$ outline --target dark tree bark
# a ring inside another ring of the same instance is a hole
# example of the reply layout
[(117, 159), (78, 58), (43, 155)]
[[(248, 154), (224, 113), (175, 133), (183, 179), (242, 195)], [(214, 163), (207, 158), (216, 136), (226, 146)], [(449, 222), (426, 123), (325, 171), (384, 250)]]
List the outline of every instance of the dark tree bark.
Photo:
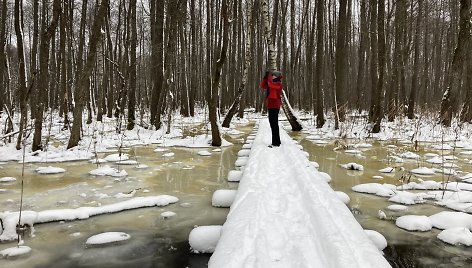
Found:
[(18, 91), (20, 107), (20, 122), (18, 138), (16, 146), (16, 150), (20, 150), (22, 141), (24, 139), (25, 133), (24, 129), (26, 125), (27, 117), (27, 102), (28, 94), (26, 86), (26, 75), (25, 58), (23, 38), (23, 5), (21, 0), (15, 0), (14, 13), (16, 41), (17, 45), (18, 55)]
[(376, 107), (376, 103), (378, 74), (378, 38), (377, 33), (378, 29), (377, 24), (377, 10), (378, 0), (369, 0), (370, 10), (370, 59), (371, 95), (371, 101), (369, 111), (369, 122), (375, 122), (374, 113)]
[(225, 117), (222, 126), (225, 127), (230, 127), (230, 123), (233, 117), (238, 111), (242, 96), (244, 92), (247, 82), (248, 75), (248, 71), (251, 65), (251, 53), (252, 45), (251, 47), (252, 31), (252, 0), (247, 1), (246, 12), (247, 24), (246, 28), (248, 33), (247, 35), (246, 42), (245, 62), (244, 67), (242, 74), (242, 78), (237, 91), (236, 96)]
[(335, 53), (336, 61), (335, 65), (336, 81), (336, 90), (335, 94), (336, 98), (335, 105), (335, 129), (338, 129), (339, 122), (343, 122), (345, 118), (345, 114), (347, 106), (346, 100), (347, 82), (347, 73), (348, 61), (347, 54), (348, 50), (347, 43), (347, 27), (350, 22), (347, 16), (347, 0), (340, 0), (339, 14), (339, 18), (337, 34), (336, 45), (336, 55)]
[(101, 35), (101, 27), (103, 23), (109, 3), (108, 0), (102, 0), (100, 4), (98, 12), (96, 14), (89, 39), (89, 49), (85, 65), (80, 72), (79, 80), (77, 82), (75, 98), (75, 105), (73, 113), (73, 125), (67, 149), (77, 146), (81, 138), (82, 114), (88, 90), (87, 85), (95, 63), (98, 42), (100, 41)]
[(414, 44), (414, 53), (413, 74), (411, 84), (410, 95), (408, 101), (408, 106), (407, 115), (409, 119), (413, 119), (414, 117), (416, 98), (419, 86), (419, 73), (420, 65), (419, 67), (420, 55), (420, 34), (422, 22), (423, 0), (418, 0), (418, 12), (417, 16), (415, 33)]
[(161, 107), (159, 107), (159, 101), (161, 97), (163, 74), (162, 67), (163, 69), (163, 44), (164, 8), (165, 0), (158, 0), (156, 1), (151, 1), (151, 38), (152, 48), (151, 62), (152, 92), (152, 97), (150, 111), (151, 109), (151, 123), (158, 130), (161, 126), (161, 122), (160, 118), (161, 114)]
[(458, 104), (458, 100), (457, 100), (462, 79), (461, 75), (462, 73), (464, 60), (467, 46), (470, 41), (470, 33), (472, 25), (470, 12), (471, 2), (470, 0), (460, 0), (460, 11), (459, 32), (456, 49), (455, 49), (450, 73), (448, 86), (444, 92), (441, 104), (440, 121), (444, 126), (450, 127), (453, 115), (456, 113)]
[(366, 78), (366, 65), (367, 67), (366, 57), (369, 39), (368, 17), (367, 14), (367, 1), (360, 1), (360, 35), (358, 55), (358, 69), (356, 87), (356, 91), (357, 97), (356, 101), (358, 110), (361, 110), (363, 106), (363, 100), (366, 94), (365, 93), (366, 91), (364, 87), (368, 85), (364, 81)]
[(214, 66), (214, 73), (212, 79), (212, 81), (207, 90), (208, 98), (209, 120), (211, 125), (212, 139), (211, 146), (221, 146), (222, 140), (220, 130), (220, 126), (218, 120), (218, 97), (219, 99), (218, 88), (220, 83), (221, 71), (226, 59), (229, 40), (229, 28), (230, 24), (228, 10), (227, 0), (222, 0), (221, 13), (221, 17), (223, 25), (220, 42), (222, 44), (219, 57)]
[(7, 4), (7, 0), (3, 0), (2, 3), (2, 8), (0, 30), (0, 115), (4, 109), (5, 101), (7, 98), (7, 90), (5, 89), (4, 82), (5, 71), (6, 61), (6, 53), (5, 49), (6, 37), (6, 30)]
[(129, 5), (131, 17), (130, 18), (131, 37), (130, 44), (130, 49), (129, 53), (130, 57), (129, 74), (129, 79), (128, 102), (128, 121), (127, 130), (133, 130), (135, 123), (135, 109), (136, 103), (137, 71), (136, 59), (137, 39), (136, 14), (136, 0), (130, 0)]
[(385, 4), (384, 0), (379, 0), (378, 5), (378, 24), (377, 22), (378, 30), (378, 58), (379, 74), (379, 78), (377, 82), (377, 88), (376, 95), (374, 95), (375, 101), (374, 117), (373, 118), (374, 125), (372, 129), (372, 133), (376, 133), (380, 132), (380, 126), (383, 115), (383, 111), (382, 104), (384, 92), (384, 80), (386, 60), (386, 52), (385, 29)]
[[(43, 13), (42, 24), (42, 29), (39, 53), (39, 73), (37, 85), (38, 85), (38, 92), (36, 105), (36, 116), (34, 124), (35, 128), (32, 146), (32, 151), (34, 151), (42, 149), (41, 139), (42, 133), (43, 113), (48, 93), (48, 76), (49, 68), (48, 70), (49, 57), (50, 41), (55, 34), (56, 29), (61, 11), (61, 0), (54, 0), (53, 5), (53, 16), (49, 25), (47, 25), (47, 18), (45, 13)], [(43, 10), (46, 10), (47, 0), (43, 0), (42, 4), (43, 6)]]
[(315, 113), (317, 117), (316, 120), (316, 127), (319, 128), (323, 127), (325, 120), (324, 116), (323, 93), (323, 80), (324, 72), (323, 74), (324, 62), (324, 18), (325, 0), (317, 0), (316, 12), (317, 14), (317, 43), (315, 75), (314, 87), (316, 102), (316, 109)]

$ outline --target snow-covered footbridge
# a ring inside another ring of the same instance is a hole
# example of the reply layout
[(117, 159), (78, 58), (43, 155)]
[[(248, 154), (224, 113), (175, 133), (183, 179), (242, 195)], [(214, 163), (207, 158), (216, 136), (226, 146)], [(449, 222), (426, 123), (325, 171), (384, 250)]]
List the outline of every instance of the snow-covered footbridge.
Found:
[(374, 267), (391, 267), (382, 254), (368, 237), (366, 233), (355, 219), (350, 211), (328, 184), (325, 177), (310, 163), (305, 152), (300, 147), (281, 127), (280, 132), (282, 143), (281, 147), (269, 148), (271, 133), (267, 120), (261, 120), (247, 163), (244, 168), (237, 193), (226, 221), (222, 228), (221, 236), (209, 263), (209, 267), (219, 268), (224, 267), (282, 267), (286, 268), (299, 267), (336, 267), (363, 268)]

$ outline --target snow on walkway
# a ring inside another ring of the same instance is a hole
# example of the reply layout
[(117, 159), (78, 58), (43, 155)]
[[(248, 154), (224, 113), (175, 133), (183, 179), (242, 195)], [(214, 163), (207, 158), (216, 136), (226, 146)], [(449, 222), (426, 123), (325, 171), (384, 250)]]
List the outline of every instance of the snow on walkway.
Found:
[(312, 168), (306, 156), (282, 128), (280, 132), (282, 143), (281, 147), (269, 148), (271, 137), (270, 128), (267, 120), (262, 120), (240, 182), (239, 189), (222, 230), (220, 239), (209, 263), (209, 267), (292, 267), (355, 267), (364, 268), (373, 267), (378, 268), (390, 266), (381, 253), (370, 240), (350, 211), (339, 199), (334, 192), (317, 171)]

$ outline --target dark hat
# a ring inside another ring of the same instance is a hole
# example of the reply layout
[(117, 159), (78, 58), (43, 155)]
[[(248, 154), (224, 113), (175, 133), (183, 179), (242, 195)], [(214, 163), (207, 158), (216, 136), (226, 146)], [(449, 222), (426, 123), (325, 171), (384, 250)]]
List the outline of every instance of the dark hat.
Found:
[(273, 75), (279, 78), (280, 78), (284, 77), (282, 76), (282, 72), (275, 70), (277, 71), (273, 71), (271, 72), (272, 74)]

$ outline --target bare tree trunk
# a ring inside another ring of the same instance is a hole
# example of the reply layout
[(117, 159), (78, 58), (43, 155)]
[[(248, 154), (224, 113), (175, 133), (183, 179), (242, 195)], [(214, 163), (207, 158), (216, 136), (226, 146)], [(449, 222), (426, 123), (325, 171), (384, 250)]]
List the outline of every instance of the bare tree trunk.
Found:
[[(39, 75), (37, 85), (38, 85), (37, 106), (35, 122), (35, 128), (32, 146), (32, 151), (34, 151), (42, 149), (41, 141), (42, 133), (42, 129), (44, 106), (47, 99), (48, 87), (48, 71), (50, 40), (55, 34), (56, 29), (61, 11), (61, 0), (54, 0), (53, 5), (53, 17), (48, 27), (47, 24), (47, 18), (44, 12), (42, 16), (42, 31), (40, 43), (39, 58)], [(42, 4), (43, 6), (43, 10), (46, 10), (47, 1), (43, 0)]]
[(251, 43), (252, 37), (252, 0), (248, 0), (246, 7), (246, 15), (247, 23), (246, 27), (248, 34), (246, 38), (245, 51), (246, 49), (245, 56), (245, 63), (242, 78), (237, 91), (237, 94), (233, 102), (224, 119), (222, 126), (225, 127), (229, 127), (233, 116), (238, 112), (238, 108), (240, 104), (242, 96), (244, 92), (246, 85), (248, 77), (248, 71), (250, 67), (252, 59), (251, 56), (251, 51), (252, 47)]
[(457, 112), (457, 100), (462, 79), (461, 74), (462, 74), (464, 58), (467, 46), (470, 40), (471, 22), (470, 23), (471, 17), (470, 13), (471, 1), (469, 0), (460, 0), (460, 10), (459, 33), (456, 47), (454, 53), (448, 86), (444, 92), (443, 98), (441, 103), (440, 122), (445, 126), (451, 126), (452, 116)]
[(5, 86), (4, 85), (4, 81), (6, 61), (5, 47), (6, 39), (6, 28), (7, 4), (7, 0), (3, 0), (2, 3), (2, 9), (0, 29), (0, 114), (2, 113), (5, 103), (6, 98), (7, 100), (7, 91)]
[(214, 72), (211, 84), (207, 89), (208, 93), (208, 98), (209, 120), (211, 125), (212, 139), (212, 146), (221, 146), (222, 140), (220, 130), (220, 126), (218, 120), (218, 89), (220, 82), (221, 70), (226, 59), (229, 40), (229, 28), (230, 24), (228, 11), (227, 0), (222, 0), (221, 13), (221, 17), (223, 24), (222, 33), (220, 38), (221, 48), (219, 58), (214, 65)]
[(131, 17), (130, 16), (131, 39), (129, 51), (130, 55), (129, 76), (128, 104), (128, 121), (127, 130), (133, 130), (135, 123), (135, 117), (136, 95), (136, 90), (137, 84), (136, 77), (137, 79), (136, 60), (137, 38), (136, 15), (136, 0), (130, 0), (129, 5)]
[(316, 102), (316, 109), (315, 113), (317, 117), (316, 120), (316, 127), (319, 128), (323, 127), (325, 120), (324, 116), (323, 93), (323, 82), (324, 50), (324, 16), (325, 0), (317, 0), (317, 5), (316, 9), (317, 17), (317, 46), (316, 57), (315, 78), (314, 87)]
[(364, 100), (366, 90), (364, 88), (366, 85), (365, 81), (366, 75), (366, 60), (367, 46), (369, 38), (369, 33), (367, 17), (367, 9), (366, 5), (367, 5), (366, 1), (360, 1), (360, 35), (358, 57), (358, 71), (356, 87), (357, 101), (356, 99), (357, 107), (362, 110), (363, 103), (360, 102)]
[[(262, 15), (264, 24), (264, 28), (265, 38), (267, 43), (268, 49), (268, 58), (271, 71), (277, 69), (276, 62), (276, 52), (274, 47), (273, 40), (271, 34), (269, 15), (268, 0), (262, 0)], [(287, 118), (291, 126), (293, 131), (298, 131), (302, 130), (302, 125), (300, 124), (291, 107), (286, 96), (285, 92), (283, 90), (282, 107)]]
[(335, 65), (336, 81), (336, 89), (335, 96), (336, 94), (335, 111), (335, 129), (338, 129), (338, 122), (344, 122), (347, 105), (346, 101), (347, 81), (347, 73), (348, 61), (347, 54), (348, 50), (347, 43), (347, 27), (349, 20), (347, 17), (347, 0), (340, 0), (339, 15), (338, 29), (337, 33), (336, 48), (336, 60)]
[(369, 122), (375, 122), (374, 115), (374, 111), (376, 108), (377, 84), (378, 78), (378, 52), (377, 19), (377, 10), (378, 0), (369, 0), (370, 10), (370, 37), (371, 51), (370, 49), (371, 56), (370, 65), (371, 65), (370, 69), (371, 75), (371, 101), (369, 111)]
[[(408, 102), (408, 108), (407, 115), (409, 119), (413, 119), (414, 117), (415, 106), (417, 93), (419, 85), (419, 80), (418, 78), (420, 65), (419, 67), (420, 45), (420, 36), (421, 26), (422, 22), (423, 0), (418, 0), (418, 11), (416, 24), (414, 44), (414, 59), (413, 74), (411, 84), (410, 94)], [(423, 74), (426, 75), (428, 74)]]
[(375, 98), (375, 104), (374, 115), (373, 119), (374, 125), (372, 131), (374, 133), (380, 132), (380, 126), (383, 115), (383, 111), (382, 104), (384, 92), (383, 91), (386, 58), (385, 29), (385, 4), (384, 0), (379, 0), (378, 5), (378, 25), (378, 54), (379, 74), (379, 78), (377, 84), (377, 88), (376, 95), (372, 96)]
[(27, 100), (28, 94), (26, 86), (26, 76), (25, 59), (23, 39), (23, 4), (21, 0), (15, 0), (14, 14), (15, 20), (15, 29), (17, 45), (18, 53), (18, 87), (20, 107), (20, 122), (18, 138), (16, 146), (16, 150), (20, 150), (22, 141), (25, 135), (24, 129), (26, 125), (27, 117)]
[(96, 55), (98, 42), (100, 41), (101, 35), (101, 27), (103, 23), (109, 3), (108, 0), (102, 0), (98, 11), (96, 14), (89, 39), (89, 50), (84, 68), (80, 72), (80, 76), (77, 82), (76, 93), (75, 105), (73, 115), (74, 115), (73, 122), (73, 126), (71, 131), (71, 135), (69, 140), (67, 148), (71, 148), (77, 146), (81, 138), (82, 116), (84, 106), (86, 98), (85, 93), (87, 95), (88, 89), (84, 87), (88, 84), (87, 82), (89, 79), (93, 68), (95, 64)]
[(151, 50), (152, 50), (151, 63), (152, 90), (151, 111), (151, 122), (158, 130), (161, 126), (161, 122), (160, 118), (161, 114), (161, 107), (159, 107), (159, 101), (162, 95), (163, 75), (162, 66), (163, 68), (163, 34), (164, 12), (164, 0), (159, 0), (157, 1), (151, 1), (151, 41), (152, 45)]

